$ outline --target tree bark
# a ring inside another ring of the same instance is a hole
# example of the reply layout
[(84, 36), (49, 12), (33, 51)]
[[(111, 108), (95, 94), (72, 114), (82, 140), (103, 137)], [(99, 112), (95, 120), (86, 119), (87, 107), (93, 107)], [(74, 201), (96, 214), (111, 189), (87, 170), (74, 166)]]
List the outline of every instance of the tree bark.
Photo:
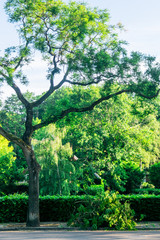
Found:
[(23, 151), (28, 165), (29, 179), (29, 197), (28, 206), (27, 219), (26, 226), (32, 227), (36, 227), (40, 226), (40, 222), (39, 205), (39, 179), (40, 165), (37, 163), (36, 158), (34, 152), (32, 148), (31, 149), (25, 148)]

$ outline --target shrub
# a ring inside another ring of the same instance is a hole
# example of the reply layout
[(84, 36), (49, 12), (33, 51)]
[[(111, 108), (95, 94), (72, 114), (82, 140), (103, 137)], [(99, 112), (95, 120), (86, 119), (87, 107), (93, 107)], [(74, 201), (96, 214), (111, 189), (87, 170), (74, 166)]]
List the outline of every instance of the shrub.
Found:
[(97, 195), (104, 194), (104, 185), (103, 184), (101, 185), (92, 185), (90, 186), (86, 189), (86, 193), (89, 195), (93, 195), (93, 196)]
[(105, 188), (106, 190), (109, 189), (116, 192), (117, 191), (122, 193), (125, 192), (126, 188), (125, 189), (126, 177), (126, 173), (123, 167), (119, 164), (112, 163), (107, 163), (106, 166), (104, 173), (102, 174), (102, 178), (105, 180), (106, 184)]
[(94, 200), (88, 199), (87, 205), (81, 204), (82, 205), (78, 208), (78, 212), (74, 215), (72, 217), (69, 222), (70, 225), (81, 227), (83, 229), (89, 229), (96, 230), (102, 227), (108, 229), (115, 229), (119, 230), (128, 229), (133, 229), (135, 225), (134, 221), (133, 220), (133, 212), (130, 208), (129, 204), (126, 202), (123, 204), (119, 203), (121, 202), (117, 199), (117, 194), (115, 193), (111, 194), (108, 192), (104, 193), (106, 194), (100, 195), (96, 198)]
[(150, 167), (149, 170), (149, 177), (151, 182), (156, 188), (160, 188), (160, 175), (159, 177), (160, 169), (160, 163), (156, 163)]
[(140, 186), (144, 177), (144, 172), (140, 170), (141, 169), (134, 164), (128, 163), (124, 165), (124, 169), (126, 172), (127, 178), (125, 186), (124, 186), (126, 189), (125, 193), (133, 193), (135, 189), (140, 188)]

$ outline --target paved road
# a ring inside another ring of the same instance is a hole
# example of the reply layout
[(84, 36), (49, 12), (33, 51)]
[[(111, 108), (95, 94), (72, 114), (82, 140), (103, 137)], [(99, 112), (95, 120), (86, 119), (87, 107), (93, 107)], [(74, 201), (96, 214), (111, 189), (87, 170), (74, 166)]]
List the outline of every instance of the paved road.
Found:
[(10, 232), (0, 232), (0, 240), (33, 240), (37, 239), (44, 240), (67, 240), (71, 239), (78, 240), (86, 240), (84, 239), (93, 240), (143, 240), (160, 240), (160, 231), (144, 231), (124, 232), (108, 232), (100, 231), (96, 232), (76, 231), (72, 232), (62, 231), (36, 231)]

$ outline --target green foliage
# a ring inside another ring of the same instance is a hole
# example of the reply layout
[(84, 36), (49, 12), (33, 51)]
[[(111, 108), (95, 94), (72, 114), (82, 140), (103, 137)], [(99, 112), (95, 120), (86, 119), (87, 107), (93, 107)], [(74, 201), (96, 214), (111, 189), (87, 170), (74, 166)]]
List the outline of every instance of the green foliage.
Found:
[(160, 219), (160, 195), (156, 195), (158, 196), (147, 194), (141, 195), (134, 194), (136, 195), (122, 195), (118, 197), (120, 198), (122, 203), (126, 201), (126, 200), (130, 203), (131, 209), (133, 209), (135, 211), (135, 215), (134, 219), (137, 221), (142, 221), (140, 220), (147, 221), (159, 221)]
[(156, 187), (154, 185), (148, 182), (143, 182), (141, 185), (141, 189), (148, 189), (146, 188), (154, 189)]
[[(26, 111), (24, 106), (15, 94), (12, 94), (11, 96), (6, 99), (0, 111), (1, 124), (3, 128), (7, 131), (20, 137), (23, 135), (25, 128), (24, 124), (26, 119)], [(34, 93), (28, 92), (27, 91), (24, 95), (27, 100), (32, 101), (36, 99)], [(35, 111), (34, 116), (38, 117), (37, 116), (38, 113)]]
[(142, 181), (144, 177), (144, 172), (138, 167), (133, 163), (126, 163), (128, 164), (124, 164), (124, 166), (123, 166), (127, 176), (126, 182), (125, 186), (126, 190), (125, 192), (128, 194), (129, 193), (133, 193), (136, 188), (140, 188)]
[[(0, 58), (2, 64), (1, 73), (3, 82), (7, 72), (7, 80), (8, 84), (12, 83), (14, 77), (18, 77), (25, 83), (25, 78), (21, 72), (14, 71), (20, 60), (20, 67), (29, 62), (32, 57), (32, 53), (35, 49), (41, 52), (43, 59), (49, 63), (48, 74), (48, 78), (52, 79), (53, 70), (59, 73), (62, 66), (68, 68), (70, 73), (70, 82), (83, 84), (98, 83), (104, 81), (110, 85), (113, 83), (119, 84), (119, 90), (124, 87), (129, 91), (139, 94), (144, 94), (150, 97), (156, 93), (159, 82), (160, 70), (159, 64), (155, 62), (155, 58), (136, 52), (131, 53), (130, 58), (127, 54), (126, 50), (123, 48), (124, 42), (119, 40), (117, 34), (117, 28), (121, 28), (121, 25), (114, 26), (109, 24), (109, 14), (107, 10), (100, 10), (97, 8), (90, 8), (85, 4), (72, 1), (67, 4), (60, 0), (56, 1), (48, 0), (37, 0), (33, 2), (22, 0), (6, 0), (5, 8), (11, 22), (19, 24), (19, 33), (25, 44), (19, 48), (11, 48), (7, 50), (4, 57)], [(10, 57), (12, 52), (18, 56)], [(141, 70), (142, 63), (144, 67), (144, 71)]]
[(88, 204), (88, 199), (92, 199), (93, 201), (94, 197), (92, 196), (87, 196), (83, 195), (85, 196), (44, 196), (40, 197), (40, 211), (41, 221), (68, 221), (71, 217), (71, 215), (76, 213), (77, 212), (77, 208), (82, 204), (80, 203), (84, 203)]
[(9, 184), (10, 185), (12, 185), (16, 180), (16, 176), (15, 169), (16, 171), (15, 160), (15, 155), (13, 151), (13, 147), (8, 145), (10, 144), (9, 143), (4, 137), (0, 136), (0, 194), (4, 193), (8, 193)]
[(149, 175), (150, 181), (156, 188), (160, 188), (160, 179), (159, 175), (160, 171), (160, 163), (156, 163), (150, 167), (149, 170)]
[[(76, 210), (80, 205), (83, 202), (87, 202), (89, 198), (90, 199), (91, 199), (95, 198), (92, 196), (40, 196), (40, 213), (41, 221), (68, 221), (71, 216)], [(0, 222), (25, 222), (26, 220), (28, 200), (28, 196), (24, 195), (14, 194), (16, 195), (12, 195), (1, 197), (0, 198)]]
[[(91, 9), (85, 4), (74, 1), (67, 4), (60, 0), (54, 1), (49, 0), (45, 1), (40, 0), (32, 2), (15, 0), (14, 1), (8, 0), (5, 7), (6, 11), (9, 16), (11, 22), (26, 23), (24, 24), (20, 24), (20, 34), (24, 41), (32, 43), (33, 48), (41, 52), (45, 60), (49, 61), (50, 67), (48, 76), (51, 77), (53, 68), (52, 63), (53, 63), (52, 59), (55, 55), (59, 66), (67, 64), (74, 73), (71, 73), (73, 80), (77, 74), (80, 78), (79, 80), (85, 80), (78, 71), (83, 71), (86, 80), (91, 80), (95, 73), (106, 72), (105, 65), (109, 68), (114, 67), (116, 71), (115, 65), (116, 59), (118, 62), (119, 55), (117, 51), (120, 43), (117, 39), (117, 35), (115, 30), (116, 26), (109, 25), (109, 14), (107, 10)], [(113, 62), (113, 57), (115, 58)]]
[[(85, 223), (81, 222), (81, 223), (86, 224), (90, 218), (90, 224), (92, 223), (93, 229), (96, 229), (96, 226), (100, 227), (100, 223), (104, 222), (106, 224), (101, 226), (107, 228), (110, 221), (111, 228), (121, 228), (125, 226), (129, 228), (134, 226), (132, 221), (129, 221), (131, 212), (128, 208), (128, 202), (136, 214), (135, 215), (134, 220), (138, 221), (142, 219), (148, 221), (160, 221), (160, 196), (148, 195), (115, 195), (109, 195), (106, 200), (103, 196), (97, 198), (92, 196), (46, 196), (40, 197), (40, 211), (41, 221), (69, 221), (72, 214), (79, 216), (83, 216), (83, 221), (85, 221), (85, 215), (88, 216)], [(25, 222), (26, 218), (26, 214), (28, 201), (28, 196), (15, 194), (15, 195), (0, 197), (0, 222)], [(98, 212), (108, 212), (105, 219), (98, 214)], [(92, 218), (94, 215), (94, 221), (92, 222)], [(84, 206), (80, 208), (81, 204)], [(107, 205), (110, 208), (106, 208)], [(119, 200), (121, 203), (120, 205)], [(126, 204), (123, 203), (127, 202)]]
[(147, 194), (156, 195), (160, 195), (160, 189), (150, 188), (142, 188), (140, 189), (135, 189), (134, 193), (135, 191), (135, 194)]
[(70, 223), (71, 225), (80, 227), (83, 229), (89, 229), (96, 230), (101, 228), (110, 229), (122, 230), (127, 229), (133, 229), (135, 225), (134, 221), (133, 220), (133, 213), (128, 203), (121, 204), (119, 200), (118, 201), (117, 196), (115, 193), (111, 194), (108, 193), (110, 192), (106, 192), (106, 193), (98, 196), (94, 200), (88, 199), (88, 203), (87, 206), (83, 205), (83, 204), (78, 208), (78, 212), (71, 218)]
[[(93, 176), (92, 172), (96, 172), (105, 180), (106, 188), (108, 187), (112, 190), (123, 192), (131, 192), (135, 188), (140, 186), (143, 175), (139, 168), (144, 169), (159, 159), (159, 151), (160, 147), (159, 134), (160, 125), (156, 118), (157, 112), (154, 107), (154, 102), (142, 101), (142, 99), (124, 94), (109, 100), (108, 101), (97, 106), (92, 112), (86, 113), (71, 114), (61, 121), (56, 124), (60, 127), (66, 126), (67, 132), (64, 141), (66, 142), (70, 142), (73, 147), (73, 150), (81, 162), (80, 168), (83, 169), (84, 174), (82, 179), (86, 180), (86, 184), (93, 184)], [(60, 89), (59, 95), (60, 101), (58, 98), (58, 92), (54, 96), (50, 98), (48, 108), (46, 105), (46, 114), (52, 114), (52, 111), (56, 111), (51, 103), (58, 100), (57, 108), (61, 108), (66, 105), (66, 109), (73, 106), (72, 101), (76, 107), (88, 103), (88, 99), (97, 98), (106, 91), (106, 86), (104, 85), (100, 87), (91, 87), (85, 88), (77, 87)], [(117, 89), (117, 85), (110, 87), (112, 91)], [(83, 97), (82, 102), (78, 101), (81, 95)], [(136, 175), (138, 179), (136, 187), (136, 177)], [(130, 170), (126, 168), (130, 166)]]
[[(155, 110), (154, 101), (150, 102), (124, 94), (98, 106), (89, 114), (85, 113), (72, 113), (56, 124), (56, 133), (47, 133), (47, 130), (40, 130), (34, 137), (37, 141), (37, 154), (41, 157), (42, 171), (40, 176), (41, 180), (41, 194), (54, 194), (62, 192), (65, 194), (75, 194), (82, 187), (81, 191), (85, 192), (88, 186), (94, 183), (94, 173), (96, 172), (104, 179), (105, 189), (109, 189), (121, 192), (131, 192), (139, 186), (142, 173), (138, 173), (139, 166), (142, 169), (159, 160), (158, 159), (160, 146), (159, 137), (159, 123), (156, 119), (157, 110)], [(34, 116), (39, 116), (42, 121), (54, 113), (58, 115), (63, 110), (73, 107), (80, 107), (89, 105), (90, 101), (94, 101), (104, 94), (106, 90), (106, 84), (100, 87), (92, 86), (83, 88), (75, 86), (62, 88), (54, 93), (41, 107), (36, 109)], [(22, 134), (23, 130), (21, 129), (22, 123), (25, 119), (25, 110), (19, 102), (18, 108), (9, 106), (11, 102), (17, 103), (17, 97), (13, 96), (7, 99), (1, 113), (3, 117), (3, 125), (8, 130), (14, 133)], [(16, 165), (22, 169), (25, 167), (22, 154), (16, 147), (14, 150), (17, 154)], [(79, 160), (77, 162), (71, 161), (71, 150), (78, 156)], [(133, 161), (135, 164), (135, 169), (125, 170), (125, 166), (130, 165)], [(32, 93), (26, 93), (25, 96), (32, 101), (36, 98)], [(59, 168), (60, 172), (59, 179), (55, 160), (58, 156)], [(111, 91), (116, 90), (117, 85), (110, 87)], [(135, 175), (139, 179), (136, 186), (135, 179)], [(57, 128), (64, 128), (65, 132)], [(17, 127), (12, 129), (13, 124)], [(68, 169), (66, 174), (64, 168)], [(70, 149), (69, 142), (73, 149)], [(34, 124), (39, 123), (34, 120)], [(39, 148), (41, 143), (43, 147)], [(45, 112), (42, 110), (44, 106)], [(71, 176), (68, 172), (72, 172)], [(50, 168), (51, 164), (54, 167)], [(17, 116), (19, 110), (20, 114)], [(61, 158), (66, 160), (60, 160)]]
[(28, 201), (28, 197), (24, 195), (20, 195), (16, 194), (15, 195), (11, 195), (2, 197), (0, 197), (0, 222), (4, 223), (5, 222), (24, 222), (26, 221), (26, 217)]
[(100, 184), (102, 185), (94, 185), (88, 186), (86, 190), (85, 191), (86, 194), (96, 196), (97, 195), (104, 194), (104, 184)]
[(119, 164), (113, 162), (107, 162), (109, 163), (105, 163), (105, 168), (102, 169), (102, 176), (105, 180), (106, 184), (106, 188), (111, 190), (113, 191), (117, 191), (122, 192), (126, 191), (125, 185), (127, 180), (127, 176), (126, 172), (123, 167)]
[(63, 144), (62, 142), (65, 135), (65, 129), (61, 129), (61, 131), (57, 131), (54, 125), (50, 125), (42, 130), (39, 130), (34, 137), (33, 141), (34, 148), (38, 161), (41, 165), (40, 180), (40, 195), (57, 195), (55, 194), (63, 195), (70, 195), (70, 192), (75, 193), (79, 190), (76, 182), (76, 170), (74, 164), (72, 160), (73, 154), (72, 149), (69, 143)]

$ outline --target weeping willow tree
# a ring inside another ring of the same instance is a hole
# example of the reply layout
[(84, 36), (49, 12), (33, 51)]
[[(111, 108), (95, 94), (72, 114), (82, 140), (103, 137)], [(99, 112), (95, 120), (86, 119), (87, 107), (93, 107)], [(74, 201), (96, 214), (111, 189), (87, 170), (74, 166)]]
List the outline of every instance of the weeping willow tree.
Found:
[(49, 126), (37, 132), (35, 138), (33, 139), (33, 143), (36, 156), (38, 161), (41, 166), (40, 179), (40, 195), (53, 195), (57, 194), (62, 195), (69, 195), (72, 191), (76, 192), (78, 189), (76, 182), (76, 171), (75, 167), (73, 163), (73, 152), (70, 143), (63, 144), (62, 141), (65, 136), (66, 130), (64, 129), (57, 131), (55, 125), (49, 125)]

